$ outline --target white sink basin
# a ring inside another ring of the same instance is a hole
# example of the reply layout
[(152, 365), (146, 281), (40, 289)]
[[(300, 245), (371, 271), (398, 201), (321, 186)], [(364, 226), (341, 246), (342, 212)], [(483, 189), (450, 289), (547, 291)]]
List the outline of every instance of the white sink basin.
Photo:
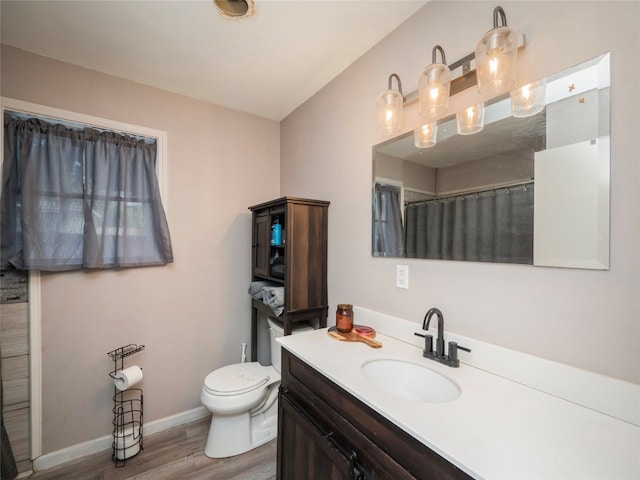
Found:
[(439, 403), (453, 401), (461, 395), (461, 389), (454, 381), (443, 375), (422, 365), (408, 361), (395, 359), (378, 359), (367, 362), (362, 365), (362, 371), (366, 378), (380, 389), (402, 398), (419, 402)]

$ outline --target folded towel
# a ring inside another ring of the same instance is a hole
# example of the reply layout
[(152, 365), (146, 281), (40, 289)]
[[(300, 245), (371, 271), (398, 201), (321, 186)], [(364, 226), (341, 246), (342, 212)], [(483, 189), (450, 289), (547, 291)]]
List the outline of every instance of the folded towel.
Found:
[(284, 310), (284, 287), (270, 286), (266, 286), (262, 288), (263, 294), (263, 302), (271, 308), (277, 316), (280, 316)]
[(250, 296), (254, 299), (259, 300), (263, 300), (263, 288), (267, 286), (273, 286), (273, 283), (266, 281), (255, 281), (250, 283), (250, 286), (248, 292)]

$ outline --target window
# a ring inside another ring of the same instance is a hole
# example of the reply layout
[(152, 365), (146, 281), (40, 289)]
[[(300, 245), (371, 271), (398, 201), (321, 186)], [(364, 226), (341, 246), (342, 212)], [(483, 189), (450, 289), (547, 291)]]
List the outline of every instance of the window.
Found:
[(156, 169), (158, 146), (157, 138), (140, 136), (87, 125), (72, 124), (54, 119), (21, 114), (5, 110), (4, 115), (4, 154), (3, 167), (1, 268), (11, 265), (19, 269), (55, 271), (89, 268), (115, 268), (166, 264), (173, 261), (169, 232), (161, 198)]

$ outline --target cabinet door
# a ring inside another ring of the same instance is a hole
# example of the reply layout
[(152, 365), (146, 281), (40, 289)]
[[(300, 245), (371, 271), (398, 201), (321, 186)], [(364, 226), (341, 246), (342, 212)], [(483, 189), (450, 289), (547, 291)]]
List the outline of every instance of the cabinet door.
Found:
[(255, 216), (253, 246), (253, 250), (254, 274), (268, 276), (269, 272), (270, 246), (270, 217), (266, 214), (262, 215), (258, 214)]
[(318, 425), (293, 401), (285, 394), (281, 393), (279, 403), (279, 420), (278, 465), (277, 480), (352, 480), (357, 479), (366, 480), (368, 477), (358, 469), (350, 455), (331, 440), (332, 432), (326, 432)]
[(327, 207), (302, 204), (290, 204), (287, 213), (287, 238), (286, 253), (287, 275), (287, 291), (285, 295), (288, 311), (294, 311), (327, 306), (327, 220)]

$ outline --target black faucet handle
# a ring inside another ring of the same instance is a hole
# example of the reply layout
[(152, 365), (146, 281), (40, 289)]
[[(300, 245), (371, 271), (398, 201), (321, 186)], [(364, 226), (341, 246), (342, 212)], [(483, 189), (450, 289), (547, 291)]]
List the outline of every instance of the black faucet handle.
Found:
[(471, 352), (471, 349), (470, 349), (466, 347), (460, 346), (454, 341), (450, 341), (449, 343), (448, 352), (448, 356), (450, 361), (454, 363), (458, 363), (458, 351), (459, 349), (467, 352)]
[(415, 332), (415, 335), (420, 337), (425, 338), (425, 347), (423, 353), (432, 353), (433, 351), (433, 337), (432, 335)]

